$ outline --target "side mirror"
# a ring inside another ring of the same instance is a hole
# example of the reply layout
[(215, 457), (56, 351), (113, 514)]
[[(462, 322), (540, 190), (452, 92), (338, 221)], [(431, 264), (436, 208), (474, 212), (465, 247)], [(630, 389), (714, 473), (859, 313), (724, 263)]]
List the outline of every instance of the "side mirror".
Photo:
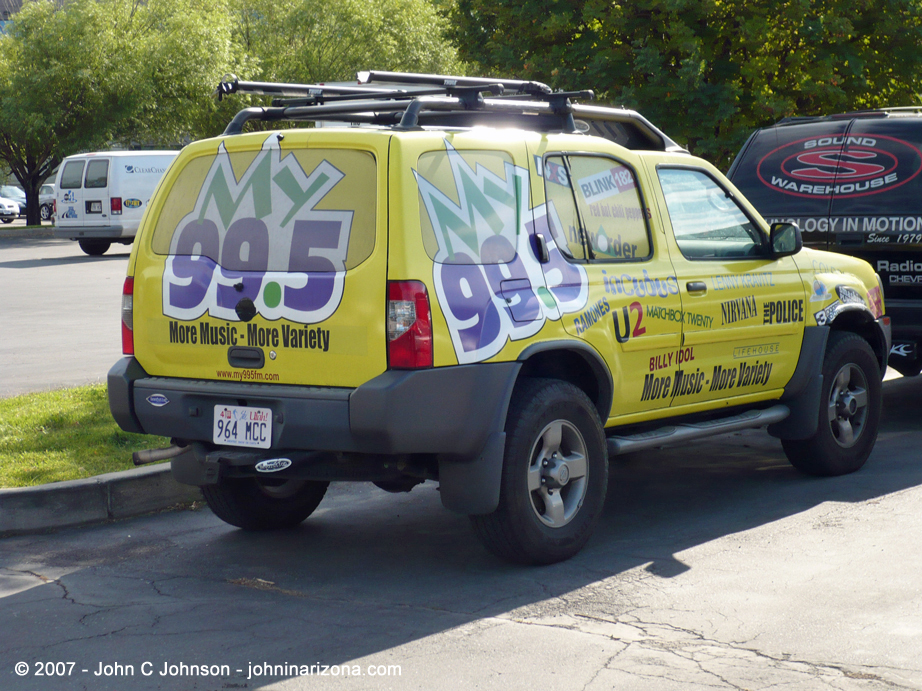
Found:
[(797, 224), (780, 222), (771, 225), (770, 232), (770, 242), (773, 256), (780, 257), (793, 255), (799, 252), (803, 247), (801, 232)]

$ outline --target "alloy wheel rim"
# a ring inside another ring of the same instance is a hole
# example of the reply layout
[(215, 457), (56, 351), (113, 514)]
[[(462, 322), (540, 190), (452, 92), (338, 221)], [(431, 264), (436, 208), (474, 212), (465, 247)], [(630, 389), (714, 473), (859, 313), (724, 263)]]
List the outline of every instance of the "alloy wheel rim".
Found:
[(834, 440), (841, 448), (851, 448), (858, 442), (864, 430), (869, 412), (868, 405), (867, 380), (862, 370), (856, 364), (848, 363), (842, 367), (834, 377), (827, 406), (827, 417)]
[(581, 508), (587, 492), (587, 447), (583, 436), (575, 426), (566, 420), (555, 420), (547, 425), (538, 436), (531, 450), (527, 479), (529, 495), (534, 513), (543, 524), (551, 528), (560, 528), (571, 522)]

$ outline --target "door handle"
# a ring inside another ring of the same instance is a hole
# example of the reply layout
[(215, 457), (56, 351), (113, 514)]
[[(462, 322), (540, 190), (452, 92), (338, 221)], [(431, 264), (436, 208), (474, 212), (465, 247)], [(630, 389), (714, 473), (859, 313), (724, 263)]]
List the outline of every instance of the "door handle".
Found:
[(707, 288), (706, 283), (702, 281), (691, 281), (686, 284), (687, 291), (690, 293), (707, 293)]

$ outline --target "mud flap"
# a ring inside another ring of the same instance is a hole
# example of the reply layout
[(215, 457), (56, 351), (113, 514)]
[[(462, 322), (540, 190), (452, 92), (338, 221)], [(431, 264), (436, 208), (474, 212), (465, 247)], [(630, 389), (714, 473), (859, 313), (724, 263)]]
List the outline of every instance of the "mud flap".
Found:
[(450, 510), (467, 515), (492, 513), (498, 507), (505, 446), (505, 432), (493, 432), (489, 436), (481, 453), (473, 459), (458, 459), (447, 456), (439, 457), (439, 470), (440, 494), (443, 505)]

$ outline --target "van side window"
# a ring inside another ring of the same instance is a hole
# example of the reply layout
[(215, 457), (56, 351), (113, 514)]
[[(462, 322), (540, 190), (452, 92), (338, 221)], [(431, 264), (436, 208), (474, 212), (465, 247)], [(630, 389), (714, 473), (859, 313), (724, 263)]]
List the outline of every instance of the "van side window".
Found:
[[(646, 213), (635, 175), (627, 165), (605, 156), (569, 154), (565, 156), (549, 156), (545, 162), (545, 186), (552, 232), (559, 247), (571, 258), (602, 262), (641, 260), (649, 257), (651, 248)], [(562, 228), (555, 228), (557, 218)]]
[(85, 183), (85, 188), (103, 188), (107, 186), (108, 182), (108, 170), (109, 164), (108, 160), (93, 160), (88, 163), (87, 167)]
[(81, 160), (79, 161), (70, 161), (65, 164), (61, 179), (61, 189), (80, 189), (82, 184), (82, 177), (85, 162)]
[(677, 245), (684, 256), (690, 259), (719, 258), (741, 258), (761, 255), (763, 244), (761, 231), (748, 217), (731, 196), (712, 178), (703, 171), (660, 167), (658, 173)]

